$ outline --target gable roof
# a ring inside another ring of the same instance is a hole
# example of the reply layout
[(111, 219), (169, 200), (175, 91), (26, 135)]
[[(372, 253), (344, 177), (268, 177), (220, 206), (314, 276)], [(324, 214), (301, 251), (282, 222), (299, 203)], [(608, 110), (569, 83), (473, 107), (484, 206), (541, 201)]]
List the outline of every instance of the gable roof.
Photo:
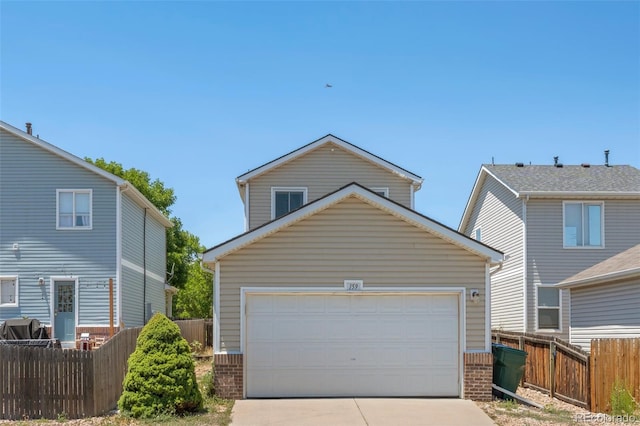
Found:
[(557, 284), (558, 287), (565, 287), (569, 288), (601, 283), (617, 279), (640, 277), (640, 244), (633, 247), (599, 263)]
[(420, 188), (423, 182), (423, 178), (404, 169), (375, 155), (333, 135), (329, 134), (291, 152), (251, 170), (237, 177), (236, 181), (239, 187), (252, 179), (299, 157), (323, 145), (331, 143), (336, 145), (355, 155), (381, 167), (386, 169), (400, 177), (410, 181), (416, 191)]
[(372, 191), (354, 182), (343, 187), (319, 199), (305, 205), (283, 216), (211, 248), (203, 253), (203, 263), (213, 263), (228, 255), (334, 205), (349, 197), (355, 197), (411, 224), (475, 254), (495, 264), (500, 263), (503, 259), (503, 253), (466, 236), (438, 222)]
[(633, 194), (640, 197), (640, 170), (628, 165), (605, 166), (599, 165), (586, 167), (578, 165), (573, 165), (558, 167), (547, 165), (528, 165), (521, 167), (513, 165), (482, 165), (486, 169), (511, 190), (523, 195), (533, 195), (542, 196), (557, 193), (595, 193), (616, 195), (625, 194)]
[(76, 165), (92, 172), (112, 182), (131, 197), (140, 207), (149, 209), (153, 217), (166, 227), (172, 227), (173, 223), (167, 218), (138, 190), (133, 185), (127, 181), (98, 167), (43, 140), (35, 137), (3, 121), (0, 121), (0, 129), (1, 129), (36, 146), (62, 158)]
[(518, 198), (578, 198), (583, 197), (640, 199), (640, 170), (630, 165), (624, 165), (606, 166), (602, 165), (590, 166), (566, 165), (559, 167), (548, 165), (497, 165), (485, 164), (482, 165), (467, 203), (458, 229), (462, 230), (469, 219), (478, 196), (486, 178), (490, 176), (509, 190)]

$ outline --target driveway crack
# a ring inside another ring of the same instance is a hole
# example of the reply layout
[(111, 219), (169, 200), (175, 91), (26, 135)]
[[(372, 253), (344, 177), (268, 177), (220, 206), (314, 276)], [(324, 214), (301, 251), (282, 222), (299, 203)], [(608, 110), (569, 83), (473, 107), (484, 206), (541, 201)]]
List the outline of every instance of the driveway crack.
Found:
[(353, 400), (360, 413), (362, 418), (365, 423), (366, 426), (369, 426), (369, 424), (362, 411), (356, 399), (354, 398)]

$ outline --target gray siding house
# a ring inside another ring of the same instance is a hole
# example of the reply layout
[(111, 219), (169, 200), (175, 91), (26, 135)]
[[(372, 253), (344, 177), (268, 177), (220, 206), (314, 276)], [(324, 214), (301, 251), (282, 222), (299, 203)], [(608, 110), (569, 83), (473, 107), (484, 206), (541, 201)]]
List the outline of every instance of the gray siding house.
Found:
[(570, 332), (570, 300), (568, 291), (555, 286), (560, 282), (600, 262), (626, 250), (640, 242), (640, 170), (626, 165), (539, 166), (519, 164), (513, 165), (482, 165), (462, 217), (458, 231), (505, 252), (505, 262), (491, 271), (492, 292), (491, 311), (492, 328), (511, 331), (545, 333), (568, 339)]
[(48, 327), (50, 335), (71, 347), (82, 331), (96, 335), (108, 335), (110, 324), (110, 292), (109, 279), (113, 279), (113, 324), (116, 328), (143, 325), (150, 312), (165, 312), (166, 230), (172, 224), (142, 194), (126, 181), (32, 135), (30, 129), (26, 132), (0, 121), (0, 321), (24, 317), (35, 318)]
[(489, 320), (489, 269), (500, 263), (503, 254), (413, 210), (413, 196), (423, 183), (420, 177), (330, 134), (236, 178), (245, 209), (247, 232), (205, 251), (202, 262), (214, 272), (214, 363), (216, 367), (216, 392), (231, 398), (258, 397), (439, 396), (491, 399), (491, 357)]
[(631, 248), (581, 272), (561, 282), (558, 286), (569, 291), (571, 308), (571, 319), (570, 342), (590, 351), (591, 339), (604, 338), (640, 338), (640, 244)]

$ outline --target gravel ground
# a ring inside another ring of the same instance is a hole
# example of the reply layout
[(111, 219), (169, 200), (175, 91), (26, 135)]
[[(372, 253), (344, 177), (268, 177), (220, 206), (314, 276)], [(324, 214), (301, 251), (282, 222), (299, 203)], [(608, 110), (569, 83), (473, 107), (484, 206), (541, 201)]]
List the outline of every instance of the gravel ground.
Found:
[(540, 409), (497, 399), (492, 402), (477, 402), (477, 405), (481, 408), (500, 426), (539, 426), (588, 424), (586, 421), (592, 413), (584, 409), (551, 397), (543, 393), (527, 388), (518, 387), (516, 394), (542, 405), (545, 409)]

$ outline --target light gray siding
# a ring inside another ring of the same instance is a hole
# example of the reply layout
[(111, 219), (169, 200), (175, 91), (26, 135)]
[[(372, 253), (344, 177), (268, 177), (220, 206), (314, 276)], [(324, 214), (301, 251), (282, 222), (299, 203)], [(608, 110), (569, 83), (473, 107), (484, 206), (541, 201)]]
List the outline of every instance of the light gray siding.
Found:
[(485, 263), (483, 259), (416, 227), (357, 198), (350, 197), (318, 213), (223, 258), (220, 262), (220, 329), (222, 350), (240, 351), (240, 288), (245, 286), (256, 287), (327, 287), (342, 288), (345, 279), (362, 279), (366, 287), (453, 287), (478, 288), (481, 292), (480, 303), (466, 303), (466, 350), (485, 350)]
[(523, 240), (524, 231), (523, 218), (523, 202), (510, 191), (492, 177), (487, 176), (482, 185), (476, 202), (466, 228), (460, 231), (466, 235), (474, 237), (476, 228), (481, 228), (481, 238), (482, 242), (504, 253), (505, 257), (503, 264), (491, 277), (491, 327), (511, 331), (524, 331), (524, 283)]
[(389, 198), (411, 209), (412, 194), (410, 181), (392, 173), (387, 169), (381, 167), (359, 157), (334, 144), (325, 144), (310, 152), (251, 180), (249, 184), (249, 228), (253, 229), (271, 220), (271, 187), (308, 187), (308, 202), (313, 201), (350, 183), (355, 182), (369, 188), (378, 188), (383, 187), (389, 189)]
[[(134, 202), (125, 192), (122, 196), (122, 257), (123, 261), (122, 274), (122, 320), (127, 327), (144, 325), (146, 304), (152, 303), (152, 312), (164, 312), (164, 289), (166, 254), (165, 228), (141, 207)], [(146, 267), (146, 277), (144, 272)]]
[(640, 337), (640, 279), (635, 279), (601, 284), (592, 286), (572, 288), (570, 292), (571, 302), (571, 327), (570, 340), (572, 344), (579, 345), (589, 352), (591, 339), (600, 338), (635, 338)]
[[(79, 277), (79, 325), (108, 325), (108, 312), (105, 316), (108, 297), (108, 279), (116, 277), (116, 187), (114, 183), (90, 171), (0, 129), (0, 275), (17, 275), (19, 279), (19, 306), (15, 308), (0, 308), (0, 321), (10, 318), (26, 316), (39, 319), (43, 324), (50, 324), (51, 318), (50, 306), (51, 300), (49, 282), (50, 276), (68, 276)], [(92, 230), (56, 230), (56, 193), (57, 189), (92, 189)], [(45, 278), (46, 285), (38, 286), (38, 277)], [(14, 243), (18, 243), (20, 248), (17, 252), (11, 249)]]
[[(604, 205), (604, 248), (563, 248), (563, 200), (559, 199), (530, 199), (527, 208), (527, 244), (528, 262), (527, 267), (528, 293), (528, 331), (536, 332), (536, 285), (541, 284), (555, 284), (580, 272), (637, 244), (640, 240), (640, 202), (636, 200), (605, 200)], [(562, 338), (569, 338), (569, 296), (567, 291), (563, 291), (562, 300)]]

